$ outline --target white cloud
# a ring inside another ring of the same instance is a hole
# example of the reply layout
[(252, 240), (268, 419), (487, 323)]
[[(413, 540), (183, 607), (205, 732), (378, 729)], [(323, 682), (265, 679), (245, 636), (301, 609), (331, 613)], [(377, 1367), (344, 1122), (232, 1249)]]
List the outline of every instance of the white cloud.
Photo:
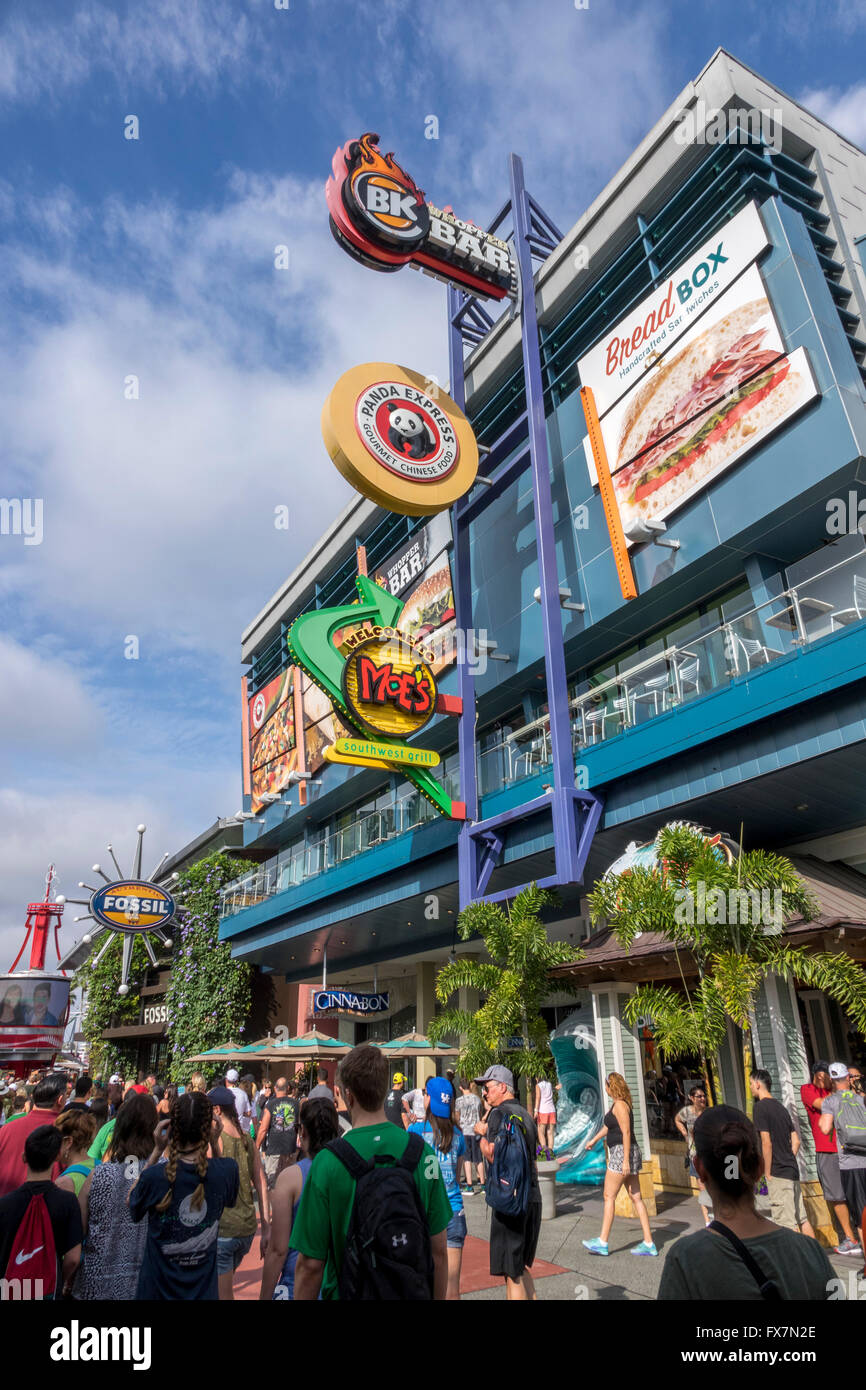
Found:
[(86, 688), (79, 672), (54, 654), (42, 654), (34, 647), (25, 647), (0, 633), (0, 726), (9, 740), (31, 764), (47, 766), (95, 758), (105, 734), (105, 719), (102, 711)]
[(831, 87), (806, 91), (799, 99), (803, 106), (814, 113), (844, 136), (862, 148), (866, 148), (866, 81), (847, 88)]
[[(134, 858), (137, 823), (147, 824), (143, 872), (152, 872), (165, 851), (179, 848), (178, 831), (190, 838), (204, 828), (197, 820), (182, 815), (166, 797), (79, 791), (58, 795), (55, 791), (0, 788), (0, 823), (4, 828), (0, 841), (0, 958), (5, 969), (11, 964), (23, 939), (27, 902), (42, 900), (48, 863), (54, 861), (57, 872), (56, 891), (67, 897), (85, 898), (89, 895), (77, 887), (81, 880), (97, 886), (90, 866), (99, 861), (107, 871), (112, 868), (105, 844), (112, 842), (122, 869), (130, 871)], [(87, 924), (75, 923), (74, 918), (87, 912), (87, 908), (70, 904), (65, 909), (60, 937), (61, 955), (84, 934)], [(53, 941), (49, 942), (48, 967), (56, 960)]]
[[(328, 234), (321, 186), (237, 175), (221, 209), (189, 213), (167, 203), (130, 206), (113, 199), (101, 220), (112, 258), (81, 266), (75, 248), (67, 260), (33, 252), (22, 231), (11, 259), (16, 292), (44, 302), (49, 322), (28, 319), (29, 345), (11, 330), (0, 348), (0, 398), (11, 465), (21, 492), (44, 498), (44, 544), (17, 552), (5, 580), (6, 591), (20, 584), (29, 604), (48, 614), (62, 594), (64, 625), (75, 621), (100, 640), (119, 644), (131, 632), (152, 645), (191, 648), (233, 662), (242, 626), (304, 554), (350, 494), (325, 453), (318, 424), (323, 401), (339, 374), (358, 361), (391, 358), (446, 377), (442, 291), (406, 270), (398, 277), (371, 277), (342, 254)], [(273, 270), (274, 246), (290, 247), (290, 271)], [(289, 532), (274, 527), (274, 507), (290, 506)], [(137, 376), (139, 399), (124, 399), (124, 381)], [(55, 221), (50, 209), (40, 208), (40, 226)]]
[(96, 74), (147, 91), (149, 100), (163, 96), (169, 88), (175, 96), (190, 88), (213, 89), (215, 85), (231, 88), (236, 74), (247, 75), (247, 61), (254, 56), (261, 64), (268, 52), (260, 44), (245, 7), (227, 0), (150, 0), (147, 5), (90, 3), (40, 9), (29, 6), (22, 12), (7, 15), (0, 46), (0, 99), (20, 102), (55, 101)]

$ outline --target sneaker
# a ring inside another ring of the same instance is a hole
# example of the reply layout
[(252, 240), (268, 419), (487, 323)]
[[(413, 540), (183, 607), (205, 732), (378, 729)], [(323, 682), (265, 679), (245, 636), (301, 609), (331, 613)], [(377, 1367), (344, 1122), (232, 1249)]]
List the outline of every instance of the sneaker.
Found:
[(598, 1237), (591, 1240), (583, 1240), (582, 1244), (590, 1253), (605, 1256), (609, 1255), (608, 1244), (603, 1242)]
[(631, 1249), (631, 1254), (641, 1256), (658, 1256), (658, 1251), (654, 1243), (643, 1241)]
[(835, 1249), (835, 1254), (846, 1256), (846, 1255), (859, 1256), (861, 1252), (861, 1245), (856, 1241), (845, 1238)]
[(464, 1186), (462, 1189), (462, 1195), (467, 1196), (474, 1196), (474, 1188), (471, 1186)]

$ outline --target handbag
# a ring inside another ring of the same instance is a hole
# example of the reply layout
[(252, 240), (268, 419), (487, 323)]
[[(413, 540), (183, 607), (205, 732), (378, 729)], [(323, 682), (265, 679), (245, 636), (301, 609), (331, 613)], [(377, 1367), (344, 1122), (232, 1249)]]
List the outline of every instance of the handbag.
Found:
[(716, 1231), (727, 1239), (750, 1273), (758, 1286), (762, 1298), (767, 1301), (783, 1301), (778, 1285), (772, 1280), (766, 1278), (755, 1259), (738, 1236), (720, 1221), (714, 1219), (706, 1228)]

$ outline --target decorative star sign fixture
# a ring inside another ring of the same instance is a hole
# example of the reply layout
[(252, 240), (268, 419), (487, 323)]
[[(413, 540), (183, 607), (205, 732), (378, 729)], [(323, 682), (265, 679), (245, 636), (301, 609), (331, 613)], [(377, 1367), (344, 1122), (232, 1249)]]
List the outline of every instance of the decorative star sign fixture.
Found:
[(136, 936), (142, 940), (152, 965), (159, 963), (150, 938), (154, 937), (163, 947), (170, 948), (173, 939), (165, 931), (174, 918), (179, 906), (167, 887), (179, 879), (177, 872), (158, 880), (160, 869), (170, 856), (166, 852), (148, 879), (141, 878), (143, 838), (147, 827), (137, 826), (138, 837), (132, 874), (125, 875), (110, 843), (107, 848), (118, 877), (112, 879), (97, 862), (92, 868), (104, 881), (104, 886), (96, 887), (80, 881), (79, 887), (90, 891), (89, 899), (68, 899), (68, 901), (87, 906), (89, 911), (73, 920), (94, 922), (94, 928), (88, 930), (73, 950), (61, 962), (61, 968), (75, 955), (77, 965), (90, 954), (81, 957), (80, 946), (91, 947), (100, 937), (106, 937), (90, 964), (95, 967), (119, 934), (123, 939), (121, 978), (118, 992), (122, 997), (129, 993), (129, 975)]

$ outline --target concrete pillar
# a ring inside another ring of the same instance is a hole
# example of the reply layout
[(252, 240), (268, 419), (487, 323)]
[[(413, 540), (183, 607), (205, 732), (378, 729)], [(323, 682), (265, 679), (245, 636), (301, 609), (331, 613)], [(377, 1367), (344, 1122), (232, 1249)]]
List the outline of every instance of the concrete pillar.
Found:
[[(602, 1091), (607, 1109), (610, 1104), (603, 1092), (604, 1078), (613, 1070), (623, 1074), (632, 1096), (635, 1136), (642, 1153), (643, 1165), (640, 1177), (641, 1193), (650, 1215), (655, 1215), (654, 1165), (650, 1150), (649, 1130), (639, 1043), (637, 1029), (626, 1022), (623, 1015), (626, 999), (637, 988), (634, 984), (612, 981), (590, 986)], [(618, 1196), (616, 1210), (619, 1215), (633, 1216), (632, 1203), (624, 1185)]]
[[(439, 968), (437, 963), (432, 961), (421, 961), (416, 966), (416, 1033), (426, 1034), (435, 1012), (435, 994), (434, 990), (435, 978)], [(416, 1085), (422, 1088), (428, 1078), (436, 1074), (436, 1063), (432, 1058), (420, 1057), (416, 1059)]]
[(837, 1240), (829, 1211), (824, 1200), (818, 1180), (811, 1127), (799, 1094), (800, 1086), (811, 1079), (799, 1014), (796, 992), (792, 982), (770, 973), (765, 978), (756, 1001), (754, 1032), (758, 1064), (771, 1074), (773, 1096), (788, 1108), (800, 1136), (801, 1144), (798, 1160), (807, 1214), (821, 1243), (826, 1246), (835, 1245)]

